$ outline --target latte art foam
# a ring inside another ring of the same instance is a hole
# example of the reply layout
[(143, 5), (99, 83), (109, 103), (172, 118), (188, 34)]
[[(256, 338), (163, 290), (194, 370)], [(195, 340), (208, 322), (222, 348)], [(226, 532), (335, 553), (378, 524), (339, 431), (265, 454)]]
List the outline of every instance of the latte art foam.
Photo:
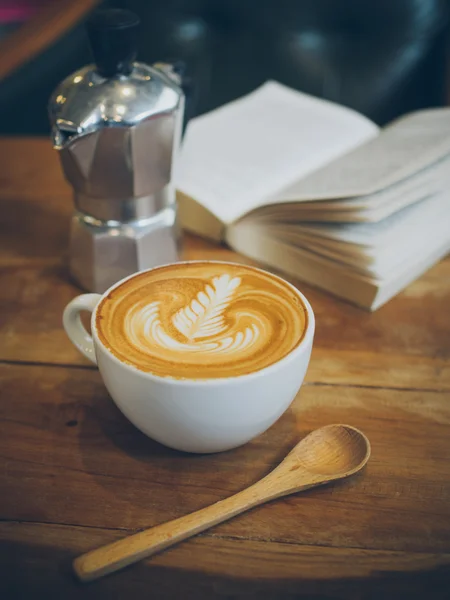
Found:
[(97, 312), (97, 332), (105, 346), (122, 361), (158, 375), (179, 378), (211, 378), (236, 376), (259, 370), (279, 360), (300, 343), (307, 325), (306, 311), (299, 298), (286, 282), (258, 270), (243, 266), (207, 262), (174, 265), (157, 269), (134, 277), (111, 292), (102, 302)]

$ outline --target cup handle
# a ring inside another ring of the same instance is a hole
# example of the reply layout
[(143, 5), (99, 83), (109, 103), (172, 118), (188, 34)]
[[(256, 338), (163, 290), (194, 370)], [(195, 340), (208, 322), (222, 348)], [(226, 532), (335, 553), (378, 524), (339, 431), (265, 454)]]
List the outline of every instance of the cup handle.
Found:
[(63, 322), (64, 328), (69, 338), (79, 351), (93, 363), (97, 364), (92, 336), (88, 333), (81, 321), (80, 314), (82, 311), (93, 312), (101, 298), (100, 294), (91, 293), (93, 294), (85, 294), (78, 296), (71, 301), (66, 307), (63, 314)]

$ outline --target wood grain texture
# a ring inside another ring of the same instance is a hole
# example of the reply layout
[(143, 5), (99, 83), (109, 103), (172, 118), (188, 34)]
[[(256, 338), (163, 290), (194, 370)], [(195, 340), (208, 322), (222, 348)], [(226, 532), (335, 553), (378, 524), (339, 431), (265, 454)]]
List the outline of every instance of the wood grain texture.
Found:
[[(435, 598), (448, 600), (450, 558), (450, 258), (444, 260), (373, 315), (299, 283), (312, 304), (317, 318), (316, 341), (306, 382), (290, 409), (270, 430), (242, 448), (218, 455), (193, 456), (166, 449), (142, 435), (123, 417), (107, 395), (96, 368), (87, 364), (66, 339), (61, 326), (62, 307), (80, 291), (69, 280), (65, 263), (72, 198), (49, 142), (41, 139), (0, 139), (0, 597), (7, 600), (31, 596), (51, 598), (123, 598), (126, 592), (132, 597), (208, 599), (220, 598), (321, 599)], [(79, 588), (68, 568), (75, 555), (128, 534), (195, 511), (247, 487), (269, 472), (307, 432), (332, 422), (347, 422), (365, 432), (372, 444), (372, 457), (364, 475), (342, 483), (271, 502), (111, 578)], [(248, 261), (230, 250), (186, 236), (185, 257)]]
[(59, 0), (55, 2), (51, 2), (42, 8), (29, 20), (18, 29), (0, 42), (0, 81), (4, 78), (47, 48), (74, 26), (99, 3), (99, 0)]
[(72, 557), (103, 542), (117, 540), (123, 533), (113, 530), (10, 522), (0, 524), (0, 576), (3, 586), (9, 593), (8, 600), (22, 600), (25, 596), (52, 599), (121, 600), (126, 597), (166, 600), (230, 599), (295, 600), (301, 598), (324, 600), (332, 598), (353, 600), (370, 599), (421, 600), (428, 598), (447, 600), (450, 581), (450, 554), (409, 553), (309, 546), (211, 536), (201, 536), (111, 577), (84, 586), (73, 580), (69, 565)]
[(270, 430), (245, 446), (229, 452), (208, 456), (194, 456), (167, 449), (138, 432), (121, 414), (107, 395), (97, 370), (60, 367), (6, 365), (1, 368), (0, 468), (0, 513), (4, 519), (131, 530), (152, 526), (197, 510), (243, 489), (267, 474), (306, 433), (323, 425), (339, 421), (348, 422), (364, 431), (372, 442), (372, 457), (364, 475), (345, 482), (263, 506), (220, 526), (215, 530), (219, 535), (293, 543), (399, 551), (430, 552), (450, 552), (450, 398), (435, 392), (398, 391), (327, 385), (305, 385), (290, 409)]

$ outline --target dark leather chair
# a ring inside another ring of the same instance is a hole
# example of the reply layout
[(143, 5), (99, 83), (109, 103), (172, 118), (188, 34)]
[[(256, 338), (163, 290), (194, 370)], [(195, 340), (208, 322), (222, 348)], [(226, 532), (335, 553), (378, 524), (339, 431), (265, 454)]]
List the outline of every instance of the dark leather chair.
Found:
[[(107, 4), (135, 10), (142, 19), (139, 43), (141, 60), (146, 62), (180, 59), (186, 63), (190, 95), (190, 115), (200, 113), (222, 104), (250, 91), (269, 78), (318, 96), (355, 108), (381, 124), (409, 111), (448, 103), (449, 0), (163, 0), (120, 0)], [(0, 85), (0, 133), (48, 133), (45, 108), (48, 96), (61, 77), (85, 62), (87, 57), (83, 33), (78, 25), (70, 30), (47, 49), (8, 77)], [(28, 118), (24, 120), (17, 115), (28, 106)], [(22, 100), (22, 108), (16, 108), (19, 96)]]

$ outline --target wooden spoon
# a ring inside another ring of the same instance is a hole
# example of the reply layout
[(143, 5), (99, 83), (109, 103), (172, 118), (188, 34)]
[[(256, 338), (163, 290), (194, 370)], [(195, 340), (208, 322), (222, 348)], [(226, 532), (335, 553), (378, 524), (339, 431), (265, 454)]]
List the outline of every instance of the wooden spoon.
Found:
[(154, 527), (91, 551), (77, 558), (74, 562), (74, 569), (78, 577), (83, 581), (90, 581), (120, 569), (163, 550), (181, 541), (267, 501), (353, 475), (364, 467), (370, 456), (371, 449), (369, 441), (363, 433), (349, 425), (329, 425), (312, 432), (296, 445), (280, 464), (268, 475), (250, 487), (226, 499), (191, 514)]

